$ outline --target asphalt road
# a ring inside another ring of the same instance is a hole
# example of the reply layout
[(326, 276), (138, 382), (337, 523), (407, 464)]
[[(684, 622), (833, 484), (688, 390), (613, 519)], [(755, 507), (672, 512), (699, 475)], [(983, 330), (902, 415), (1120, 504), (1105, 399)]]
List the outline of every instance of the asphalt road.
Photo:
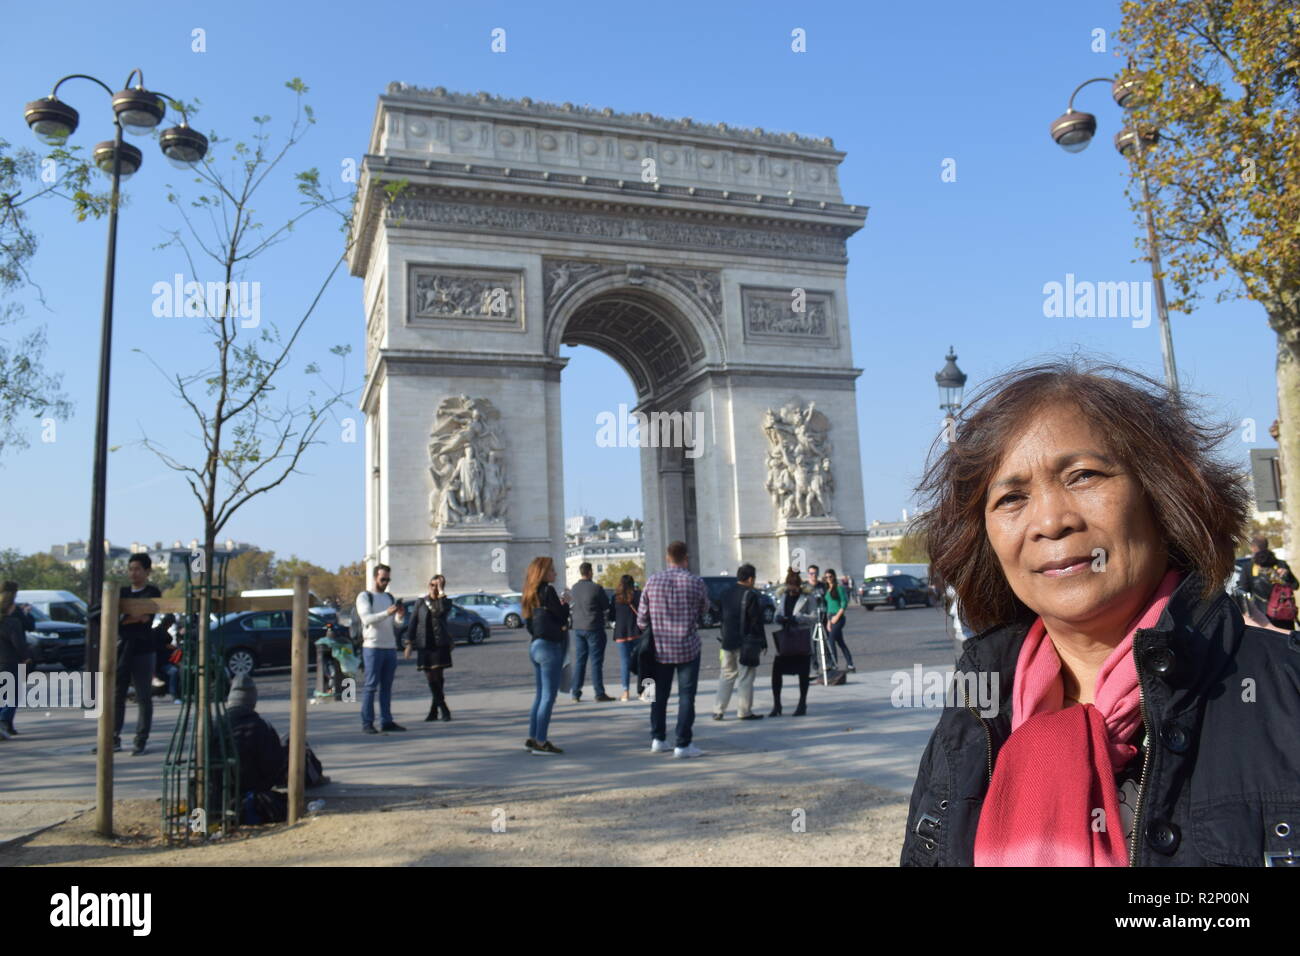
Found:
[[(945, 631), (944, 614), (940, 608), (913, 607), (900, 611), (885, 607), (869, 612), (856, 605), (851, 607), (844, 635), (858, 671), (910, 670), (913, 664), (950, 665), (954, 657), (953, 645)], [(525, 630), (494, 627), (490, 639), (480, 645), (457, 644), (453, 652), (453, 667), (446, 676), (446, 687), (451, 707), (458, 688), (477, 691), (532, 686), (533, 674), (527, 651), (528, 636)], [(394, 695), (427, 697), (428, 691), (422, 674), (416, 670), (414, 659), (405, 660), (399, 655)], [(254, 674), (261, 698), (289, 697), (288, 668), (260, 670)], [(702, 646), (701, 679), (717, 679), (719, 672), (717, 629), (701, 630)], [(611, 640), (607, 645), (603, 671), (607, 692), (616, 697), (621, 691), (619, 649)], [(770, 652), (760, 670), (759, 682), (766, 684), (770, 671)], [(593, 696), (589, 676), (583, 698)]]

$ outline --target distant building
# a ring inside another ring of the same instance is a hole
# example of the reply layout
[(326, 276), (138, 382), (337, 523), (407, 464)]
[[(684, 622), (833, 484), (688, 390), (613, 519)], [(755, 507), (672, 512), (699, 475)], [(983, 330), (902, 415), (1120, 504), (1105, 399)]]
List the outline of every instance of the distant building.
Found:
[(565, 535), (575, 535), (587, 532), (597, 524), (593, 516), (589, 515), (567, 516), (565, 523)]
[(626, 561), (636, 561), (645, 567), (645, 553), (644, 542), (638, 532), (612, 530), (583, 536), (576, 536), (567, 543), (565, 560), (566, 582), (571, 584), (579, 579), (578, 566), (588, 560), (593, 566), (594, 577), (598, 578), (609, 565)]
[(895, 546), (900, 543), (911, 523), (909, 520), (885, 522), (873, 519), (867, 531), (867, 541), (868, 563), (886, 563), (890, 561), (892, 552)]
[[(148, 553), (155, 569), (162, 569), (168, 578), (174, 581), (185, 581), (187, 569), (199, 548), (198, 538), (192, 538), (188, 544), (176, 539), (169, 548), (160, 540), (151, 545), (136, 541), (128, 547), (111, 545), (110, 541), (105, 541), (105, 567), (108, 572), (125, 571), (130, 554), (143, 552)], [(58, 560), (79, 570), (85, 570), (88, 558), (85, 540), (52, 545), (49, 553)], [(217, 568), (223, 562), (245, 552), (259, 550), (254, 544), (227, 539), (218, 543), (213, 556), (213, 567)]]

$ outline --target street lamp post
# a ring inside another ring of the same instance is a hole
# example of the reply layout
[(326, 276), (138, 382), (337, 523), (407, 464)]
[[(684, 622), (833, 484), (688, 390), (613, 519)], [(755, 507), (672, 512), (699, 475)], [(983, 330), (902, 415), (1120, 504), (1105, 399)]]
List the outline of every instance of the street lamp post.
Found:
[(951, 441), (957, 411), (961, 408), (964, 389), (967, 379), (966, 374), (960, 370), (956, 363), (957, 357), (954, 348), (950, 346), (944, 366), (934, 377), (940, 391), (940, 409), (945, 411), (945, 422), (944, 441)]
[[(143, 159), (141, 151), (123, 140), (124, 131), (137, 135), (147, 134), (160, 124), (165, 114), (167, 96), (144, 88), (142, 70), (131, 71), (122, 90), (116, 93), (98, 78), (83, 74), (71, 74), (57, 81), (48, 97), (26, 104), (25, 119), (37, 138), (48, 145), (63, 145), (77, 128), (80, 114), (57, 97), (59, 87), (69, 79), (86, 79), (100, 86), (111, 96), (115, 131), (114, 140), (97, 143), (92, 156), (97, 168), (111, 176), (107, 253), (106, 258), (92, 484), (91, 530), (87, 548), (89, 582), (87, 600), (92, 618), (100, 600), (104, 575), (105, 500), (113, 306), (119, 195), (121, 182), (139, 170)], [(190, 168), (207, 153), (207, 138), (189, 127), (186, 113), (182, 107), (182, 123), (159, 135), (160, 148), (169, 161), (178, 168)], [(86, 668), (98, 667), (99, 627), (87, 621)], [(139, 75), (135, 88), (129, 84)]]
[[(1141, 182), (1148, 241), (1148, 256), (1152, 270), (1154, 294), (1160, 331), (1165, 383), (1173, 391), (1177, 393), (1179, 386), (1157, 237), (1151, 205), (1149, 181), (1142, 158), (1143, 152), (1158, 142), (1159, 134), (1156, 130), (1140, 131), (1127, 127), (1116, 134), (1114, 141), (1118, 151), (1133, 163)], [(1108, 78), (1094, 78), (1081, 83), (1070, 96), (1066, 112), (1051, 124), (1050, 130), (1053, 140), (1068, 152), (1076, 153), (1086, 149), (1096, 131), (1096, 117), (1092, 114), (1074, 110), (1073, 99), (1087, 85), (1099, 82), (1111, 83), (1113, 100), (1124, 110), (1138, 104), (1137, 79), (1130, 75), (1112, 80)]]

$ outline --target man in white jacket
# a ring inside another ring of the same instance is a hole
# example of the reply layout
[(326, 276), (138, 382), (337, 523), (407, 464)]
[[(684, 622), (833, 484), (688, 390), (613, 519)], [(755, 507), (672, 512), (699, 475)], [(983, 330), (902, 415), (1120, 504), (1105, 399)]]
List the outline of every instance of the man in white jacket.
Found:
[[(363, 662), (365, 673), (361, 703), (361, 716), (364, 732), (368, 734), (406, 730), (393, 720), (391, 709), (392, 688), (397, 664), (397, 647), (393, 618), (403, 620), (405, 607), (386, 592), (391, 579), (391, 567), (379, 563), (374, 570), (374, 591), (362, 591), (356, 598), (356, 615), (363, 626)], [(379, 730), (374, 727), (374, 698), (378, 689), (381, 724)]]

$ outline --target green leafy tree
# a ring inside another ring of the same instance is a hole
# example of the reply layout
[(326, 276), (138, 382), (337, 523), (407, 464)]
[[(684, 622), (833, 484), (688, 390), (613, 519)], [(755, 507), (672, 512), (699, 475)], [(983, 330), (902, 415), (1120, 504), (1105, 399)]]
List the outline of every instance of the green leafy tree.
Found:
[(1300, 147), (1300, 10), (1288, 0), (1124, 0), (1121, 37), (1140, 99), (1130, 118), (1134, 129), (1159, 131), (1158, 147), (1136, 156), (1130, 193), (1139, 215), (1145, 208), (1140, 186), (1143, 171), (1153, 185), (1151, 206), (1166, 271), (1176, 291), (1169, 308), (1189, 312), (1206, 286), (1214, 286), (1218, 301), (1244, 297), (1260, 304), (1277, 339), (1276, 366), (1281, 458), (1288, 539), (1293, 544), (1300, 525)]
[(923, 538), (918, 534), (909, 532), (892, 548), (889, 563), (929, 563), (929, 558)]
[[(102, 216), (107, 208), (107, 197), (90, 192), (91, 168), (78, 154), (78, 148), (54, 150), (44, 157), (27, 148), (16, 149), (0, 138), (0, 295), (24, 286), (32, 287), (43, 302), (40, 289), (33, 281), (27, 269), (40, 244), (29, 219), (30, 205), (38, 199), (56, 197), (68, 201), (79, 219)], [(44, 325), (21, 329), (24, 310), (15, 302), (0, 303), (0, 461), (5, 453), (30, 446), (25, 421), (47, 418), (63, 421), (72, 416), (72, 406), (62, 389), (62, 374), (44, 371), (47, 344)]]
[(23, 590), (32, 589), (66, 590), (80, 595), (85, 593), (86, 571), (81, 571), (47, 553), (37, 553), (25, 556), (16, 550), (8, 549), (0, 551), (0, 580), (14, 580)]
[(596, 583), (603, 587), (615, 588), (623, 574), (630, 574), (638, 585), (644, 585), (646, 579), (644, 563), (629, 559), (607, 565), (602, 573), (596, 578)]
[(227, 593), (236, 595), (243, 590), (272, 588), (276, 586), (275, 555), (273, 551), (254, 550), (241, 553), (228, 560), (226, 571), (226, 581)]

